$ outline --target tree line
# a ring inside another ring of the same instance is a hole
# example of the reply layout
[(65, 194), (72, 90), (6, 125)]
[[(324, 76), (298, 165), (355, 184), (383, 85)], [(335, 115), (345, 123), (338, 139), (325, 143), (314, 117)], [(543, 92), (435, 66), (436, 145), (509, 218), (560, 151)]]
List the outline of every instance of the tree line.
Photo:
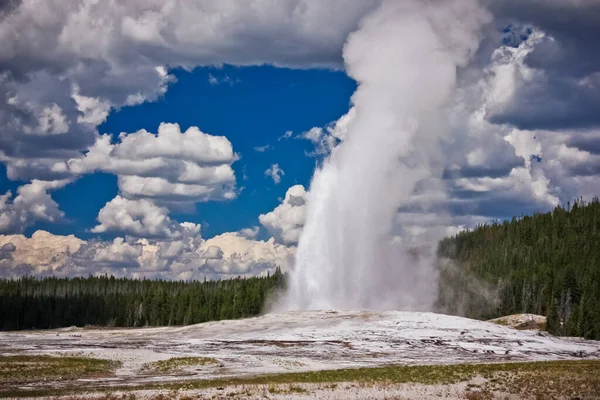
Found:
[(277, 268), (274, 274), (265, 276), (214, 281), (188, 281), (139, 280), (104, 276), (81, 278), (44, 278), (24, 277), (14, 280), (0, 279), (0, 330), (40, 329), (90, 325), (122, 327), (185, 325), (215, 320), (240, 318), (258, 315), (269, 298), (285, 288), (285, 277)]
[(442, 240), (438, 248), (440, 272), (438, 307), (445, 312), (483, 319), (516, 313), (532, 313), (546, 315), (548, 319), (548, 330), (556, 335), (579, 336), (600, 340), (600, 201), (596, 198), (589, 202), (577, 201), (564, 207), (557, 207), (552, 211), (481, 226)]
[[(480, 226), (444, 239), (438, 245), (439, 281), (437, 311), (480, 319), (486, 319), (514, 313), (534, 313), (548, 316), (548, 330), (555, 334), (600, 339), (600, 201), (595, 199), (588, 203), (581, 200), (565, 207), (556, 207), (553, 211)], [(124, 327), (184, 325), (214, 320), (242, 318), (259, 314), (269, 299), (285, 289), (286, 277), (278, 268), (275, 273), (267, 276), (215, 281), (165, 281), (125, 279), (105, 276), (81, 278), (43, 278), (25, 277), (14, 280), (0, 280), (0, 330), (39, 329), (90, 325)]]

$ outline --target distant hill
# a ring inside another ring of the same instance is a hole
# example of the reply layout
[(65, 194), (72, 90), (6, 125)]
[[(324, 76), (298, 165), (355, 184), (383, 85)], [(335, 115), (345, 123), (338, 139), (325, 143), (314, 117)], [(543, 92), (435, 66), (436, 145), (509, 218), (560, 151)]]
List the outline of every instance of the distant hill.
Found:
[(600, 339), (600, 203), (597, 198), (590, 202), (578, 201), (564, 208), (558, 207), (551, 212), (514, 218), (510, 221), (481, 226), (442, 240), (438, 249), (440, 272), (438, 308), (447, 313), (485, 319), (516, 313), (530, 313), (548, 316), (548, 330), (555, 334)]

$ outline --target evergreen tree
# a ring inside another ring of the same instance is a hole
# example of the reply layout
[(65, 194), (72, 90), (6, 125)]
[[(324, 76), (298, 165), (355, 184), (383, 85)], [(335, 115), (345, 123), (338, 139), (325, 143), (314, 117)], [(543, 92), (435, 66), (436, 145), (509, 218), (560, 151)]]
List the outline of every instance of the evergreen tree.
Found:
[[(596, 198), (589, 203), (579, 200), (565, 208), (557, 207), (551, 212), (537, 214), (477, 227), (441, 241), (438, 248), (440, 271), (438, 306), (443, 311), (484, 319), (521, 312), (547, 315), (549, 331), (555, 334), (600, 339), (600, 201)], [(486, 290), (469, 290), (476, 287)]]
[(27, 277), (12, 280), (0, 279), (0, 330), (9, 330), (55, 328), (73, 325), (80, 326), (88, 325), (130, 327), (191, 324), (213, 320), (253, 316), (260, 313), (265, 299), (282, 287), (285, 278), (278, 268), (273, 276), (243, 278), (215, 281), (160, 281), (127, 279), (104, 276), (83, 278), (60, 278), (51, 277), (39, 279)]

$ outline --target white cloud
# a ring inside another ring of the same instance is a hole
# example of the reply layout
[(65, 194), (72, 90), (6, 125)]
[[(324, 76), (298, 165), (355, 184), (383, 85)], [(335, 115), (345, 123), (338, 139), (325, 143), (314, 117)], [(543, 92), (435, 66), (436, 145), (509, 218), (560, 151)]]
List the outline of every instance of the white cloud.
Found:
[(79, 94), (79, 88), (75, 83), (72, 90), (72, 99), (76, 102), (78, 111), (79, 111), (84, 115), (80, 115), (77, 119), (77, 123), (82, 123), (89, 124), (96, 126), (104, 122), (109, 114), (111, 107), (111, 105), (109, 101), (99, 99), (99, 98), (90, 97)]
[(242, 82), (238, 79), (234, 79), (230, 77), (230, 76), (226, 74), (221, 77), (218, 77), (210, 73), (209, 73), (208, 77), (208, 81), (210, 85), (214, 86), (222, 84), (227, 84), (230, 86), (234, 86), (232, 85)]
[(294, 133), (290, 130), (288, 130), (282, 135), (278, 138), (278, 142), (279, 141), (291, 138), (293, 134)]
[(268, 176), (272, 178), (274, 183), (278, 185), (281, 181), (281, 177), (286, 174), (285, 173), (279, 166), (277, 163), (272, 165), (264, 172), (265, 176)]
[(529, 38), (521, 43), (518, 47), (506, 46), (501, 46), (492, 53), (490, 66), (488, 66), (489, 76), (488, 84), (489, 90), (486, 100), (486, 116), (493, 119), (496, 115), (504, 113), (515, 102), (515, 97), (521, 88), (526, 82), (534, 80), (540, 72), (530, 68), (526, 65), (525, 61), (527, 57), (544, 38), (544, 33), (536, 30)]
[(416, 246), (431, 245), (435, 248), (439, 240), (443, 238), (457, 233), (467, 228), (471, 228), (481, 224), (489, 223), (493, 220), (488, 217), (475, 215), (461, 216), (454, 216), (442, 213), (436, 210), (436, 212), (418, 211), (420, 212), (401, 211), (396, 214), (394, 221), (394, 225), (393, 234), (397, 243), (401, 243), (408, 246)]
[(311, 141), (315, 145), (315, 149), (313, 153), (309, 153), (309, 155), (322, 155), (329, 154), (331, 150), (337, 143), (334, 137), (330, 136), (323, 128), (319, 127), (314, 127), (300, 135), (299, 138), (305, 139)]
[(79, 250), (79, 249), (85, 242), (72, 235), (64, 236), (57, 236), (41, 230), (35, 232), (29, 239), (23, 235), (0, 235), (0, 248), (12, 244), (12, 250), (9, 258), (0, 259), (0, 275), (7, 276), (18, 276), (21, 270), (16, 268), (20, 265), (24, 265), (28, 266), (27, 271), (32, 274), (51, 274), (59, 267), (67, 263), (70, 256)]
[[(69, 123), (61, 108), (57, 104), (53, 103), (52, 104), (42, 109), (37, 116), (38, 116), (38, 127), (36, 131), (41, 134), (63, 134), (67, 132), (69, 128)], [(29, 133), (28, 129), (24, 129), (24, 133)]]
[(218, 85), (219, 83), (218, 79), (216, 77), (209, 73), (208, 77), (208, 81), (210, 85)]
[(285, 270), (292, 264), (295, 249), (278, 244), (272, 239), (268, 241), (259, 241), (246, 238), (235, 232), (226, 233), (204, 241), (196, 231), (188, 229), (186, 235), (175, 239), (141, 239), (118, 237), (111, 241), (92, 240), (86, 241), (79, 239), (72, 235), (66, 236), (55, 235), (42, 231), (37, 231), (29, 238), (22, 235), (0, 235), (0, 277), (15, 277), (25, 274), (67, 276), (86, 276), (90, 274), (111, 274), (117, 276), (140, 278), (187, 279), (216, 279), (240, 276), (250, 276), (265, 273), (279, 267)]
[(556, 207), (559, 203), (558, 198), (550, 193), (548, 188), (549, 180), (542, 174), (532, 174), (530, 170), (523, 167), (512, 169), (508, 176), (495, 178), (488, 177), (476, 178), (461, 178), (456, 181), (456, 185), (460, 188), (464, 190), (476, 193), (484, 192), (490, 194), (494, 193), (505, 196), (509, 194), (522, 201), (530, 199), (538, 203), (539, 206), (546, 208)]
[[(489, 117), (513, 102), (519, 87), (533, 72), (525, 66), (524, 60), (539, 41), (539, 35), (534, 33), (517, 47), (502, 46), (491, 53), (488, 65), (482, 71), (472, 70), (465, 76), (449, 109), (451, 133), (443, 142), (438, 159), (438, 168), (443, 169), (445, 197), (437, 197), (422, 190), (418, 198), (421, 203), (429, 202), (423, 212), (449, 214), (445, 219), (449, 226), (457, 226), (453, 219), (471, 217), (472, 221), (482, 222), (481, 218), (494, 219), (538, 211), (545, 211), (560, 203), (564, 203), (585, 192), (582, 184), (574, 184), (573, 173), (565, 171), (577, 164), (593, 165), (593, 157), (571, 148), (567, 151), (566, 143), (573, 135), (581, 136), (582, 132), (548, 132), (519, 129), (509, 124), (490, 123)], [(567, 161), (567, 152), (580, 161)], [(411, 207), (416, 208), (417, 200), (412, 200)]]
[[(329, 2), (298, 0), (239, 2), (231, 0), (204, 0), (195, 4), (136, 0), (127, 2), (79, 0), (25, 1), (0, 19), (0, 161), (6, 164), (8, 179), (33, 181), (20, 187), (15, 199), (10, 191), (0, 197), (0, 232), (20, 232), (35, 221), (59, 221), (64, 215), (49, 194), (55, 183), (80, 174), (102, 171), (117, 174), (121, 197), (131, 202), (150, 200), (158, 210), (175, 203), (231, 199), (237, 195), (232, 164), (236, 158), (228, 139), (201, 133), (197, 128), (181, 133), (177, 125), (162, 124), (157, 135), (144, 131), (121, 135), (117, 143), (97, 134), (95, 127), (104, 121), (110, 110), (157, 99), (174, 79), (165, 66), (191, 68), (198, 65), (271, 65), (307, 68), (317, 66), (340, 68), (343, 45), (365, 15), (377, 7), (379, 1), (336, 0)], [(412, 198), (426, 199), (428, 208), (420, 209), (423, 214), (435, 211), (455, 213), (460, 217), (486, 218), (545, 209), (583, 195), (597, 195), (600, 167), (597, 132), (592, 125), (597, 119), (598, 77), (596, 51), (580, 51), (589, 41), (577, 39), (578, 32), (597, 32), (596, 14), (588, 12), (589, 2), (533, 1), (486, 2), (503, 17), (532, 21), (537, 26), (526, 40), (481, 53), (481, 63), (464, 70), (459, 83), (459, 97), (450, 108), (455, 120), (438, 157), (428, 160), (436, 172), (444, 171), (444, 188), (422, 184)], [(261, 222), (281, 242), (295, 243), (303, 224), (304, 206), (292, 206), (286, 199), (283, 204), (261, 218)], [(193, 246), (182, 239), (144, 244), (124, 242), (119, 245), (144, 247), (142, 258), (158, 272), (168, 259), (193, 260)], [(313, 128), (302, 135), (316, 145), (313, 155), (330, 153), (338, 142), (347, 139), (347, 127), (355, 118), (354, 109), (330, 126)], [(573, 29), (555, 23), (554, 15), (579, 15)], [(232, 78), (215, 74), (210, 81), (232, 84)], [(162, 232), (176, 232), (172, 220)], [(449, 31), (446, 39), (454, 41), (457, 31)], [(289, 130), (278, 139), (288, 139), (294, 134)], [(155, 226), (142, 224), (141, 232)], [(491, 41), (501, 39), (492, 33)], [(359, 77), (364, 71), (351, 71)], [(586, 58), (591, 62), (572, 62)], [(447, 223), (457, 226), (453, 218)]]
[[(125, 267), (135, 265), (142, 253), (143, 247), (136, 243), (130, 243), (121, 237), (117, 237), (111, 242), (95, 241), (88, 243), (82, 252), (91, 257), (90, 262), (100, 266), (121, 266)], [(77, 253), (76, 258), (81, 257)], [(76, 265), (80, 263), (75, 261)]]
[(196, 184), (190, 184), (177, 182), (173, 183), (166, 179), (158, 177), (124, 176), (120, 176), (118, 181), (121, 192), (124, 196), (134, 198), (151, 198), (168, 202), (198, 202), (212, 200), (229, 200), (235, 198), (238, 194), (229, 186), (224, 186)]
[(69, 130), (70, 124), (63, 110), (58, 104), (54, 103), (37, 105), (28, 101), (20, 102), (18, 95), (9, 99), (8, 102), (11, 105), (20, 107), (32, 115), (31, 122), (17, 124), (23, 133), (30, 135), (59, 135), (67, 133)]
[(59, 208), (58, 204), (52, 199), (48, 192), (62, 187), (69, 183), (69, 180), (55, 181), (45, 181), (33, 180), (32, 182), (19, 187), (17, 190), (17, 195), (11, 202), (12, 194), (9, 190), (4, 195), (0, 195), (0, 233), (9, 232), (21, 232), (28, 226), (36, 221), (53, 222), (58, 222), (63, 218), (64, 214)]
[(270, 150), (272, 149), (272, 146), (268, 144), (261, 146), (256, 146), (255, 145), (254, 150), (261, 153), (267, 152), (265, 151)]
[(292, 264), (293, 258), (294, 250), (280, 244), (275, 243), (273, 237), (268, 241), (258, 241), (248, 239), (235, 233), (226, 233), (215, 237), (205, 241), (200, 248), (205, 260), (204, 267), (219, 274), (256, 274), (268, 270), (272, 270), (278, 266), (285, 270)]
[(307, 193), (302, 185), (296, 185), (289, 188), (282, 203), (272, 211), (266, 214), (259, 215), (259, 221), (275, 239), (279, 243), (288, 245), (292, 245), (297, 243), (305, 221)]
[(352, 122), (356, 116), (356, 110), (353, 106), (348, 112), (335, 121), (329, 124), (325, 127), (314, 127), (298, 136), (298, 138), (308, 140), (314, 144), (315, 148), (313, 152), (308, 153), (309, 156), (328, 155), (338, 143), (346, 138), (348, 127)]
[(170, 219), (167, 208), (157, 206), (152, 202), (146, 199), (136, 200), (129, 200), (121, 196), (117, 196), (103, 207), (100, 211), (98, 217), (100, 224), (92, 229), (92, 232), (99, 233), (114, 231), (132, 235), (139, 237), (152, 237), (173, 238), (182, 236), (182, 231), (185, 229), (192, 230), (199, 234), (200, 226), (188, 223), (188, 226), (183, 226)]
[(260, 227), (256, 226), (255, 226), (251, 228), (245, 228), (238, 231), (238, 234), (247, 239), (254, 240), (258, 235), (260, 231)]
[(182, 159), (200, 164), (207, 163), (231, 163), (237, 158), (233, 152), (231, 144), (225, 136), (214, 136), (201, 132), (198, 128), (193, 126), (182, 132), (178, 124), (166, 123), (161, 123), (156, 135), (143, 130), (130, 134), (122, 133), (119, 138), (121, 142), (112, 150), (116, 157), (127, 158), (134, 160), (141, 160), (159, 157)]
[(143, 130), (131, 134), (123, 133), (119, 136), (119, 142), (112, 144), (110, 135), (98, 136), (96, 142), (84, 156), (69, 160), (64, 168), (75, 174), (81, 174), (97, 171), (112, 172), (118, 176), (119, 189), (122, 195), (129, 198), (150, 198), (165, 202), (192, 202), (231, 199), (236, 197), (234, 172), (230, 165), (238, 159), (228, 139), (222, 136), (214, 136), (202, 132), (196, 127), (191, 127), (182, 133), (178, 124), (161, 123), (156, 135)]
[[(126, 4), (113, 1), (97, 2), (90, 0), (53, 0), (41, 3), (35, 0), (23, 0), (0, 21), (0, 107), (0, 128), (4, 134), (0, 153), (8, 147), (19, 148), (18, 154), (0, 154), (2, 161), (12, 164), (11, 178), (58, 179), (60, 174), (48, 167), (63, 162), (94, 144), (94, 126), (102, 122), (109, 110), (153, 100), (165, 93), (169, 83), (175, 81), (165, 66), (190, 70), (196, 66), (245, 65), (273, 65), (305, 68), (314, 67), (341, 67), (341, 49), (348, 33), (356, 28), (361, 17), (376, 5), (379, 0), (357, 2), (350, 0), (334, 0), (325, 4), (306, 0), (260, 1), (248, 3), (231, 0), (205, 0), (195, 3), (182, 3), (134, 0)], [(34, 134), (66, 134), (65, 140), (40, 143), (20, 137), (25, 130)], [(213, 74), (214, 82), (231, 84), (238, 82), (235, 78)], [(34, 157), (37, 161), (34, 169), (20, 164), (31, 162)]]
[[(207, 0), (192, 4), (167, 3), (155, 1), (133, 1), (126, 4), (112, 2), (100, 4), (83, 0), (71, 2), (57, 1), (42, 4), (25, 0), (16, 11), (7, 16), (6, 25), (0, 31), (0, 43), (5, 43), (1, 52), (15, 65), (28, 55), (33, 66), (53, 64), (63, 68), (75, 59), (105, 59), (114, 65), (140, 63), (149, 59), (156, 65), (170, 65), (251, 64), (273, 63), (278, 65), (297, 66), (313, 65), (317, 66), (340, 65), (340, 50), (348, 33), (355, 29), (360, 18), (379, 2), (373, 1), (356, 2), (347, 0), (335, 0), (325, 4), (301, 0), (284, 0), (273, 3), (265, 0), (249, 3), (226, 0)], [(20, 37), (17, 33), (24, 26), (30, 26), (27, 39)]]

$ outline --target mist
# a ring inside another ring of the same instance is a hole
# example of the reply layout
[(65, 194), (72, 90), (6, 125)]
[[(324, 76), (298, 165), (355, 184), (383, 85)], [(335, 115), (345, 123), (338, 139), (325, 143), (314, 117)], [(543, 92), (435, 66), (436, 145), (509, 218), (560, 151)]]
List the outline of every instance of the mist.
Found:
[(394, 233), (394, 220), (399, 209), (414, 203), (416, 194), (423, 187), (441, 187), (441, 159), (440, 143), (448, 133), (446, 126), (447, 107), (455, 91), (457, 68), (465, 66), (478, 48), (480, 31), (492, 18), (475, 0), (427, 1), (384, 1), (380, 7), (362, 20), (358, 30), (348, 36), (343, 54), (347, 74), (359, 84), (351, 100), (355, 115), (349, 124), (346, 136), (315, 171), (309, 191), (305, 226), (299, 240), (294, 269), (290, 272), (289, 288), (276, 308), (285, 310), (306, 309), (384, 309), (427, 310), (433, 307), (437, 291), (437, 274), (434, 251), (426, 247)]

